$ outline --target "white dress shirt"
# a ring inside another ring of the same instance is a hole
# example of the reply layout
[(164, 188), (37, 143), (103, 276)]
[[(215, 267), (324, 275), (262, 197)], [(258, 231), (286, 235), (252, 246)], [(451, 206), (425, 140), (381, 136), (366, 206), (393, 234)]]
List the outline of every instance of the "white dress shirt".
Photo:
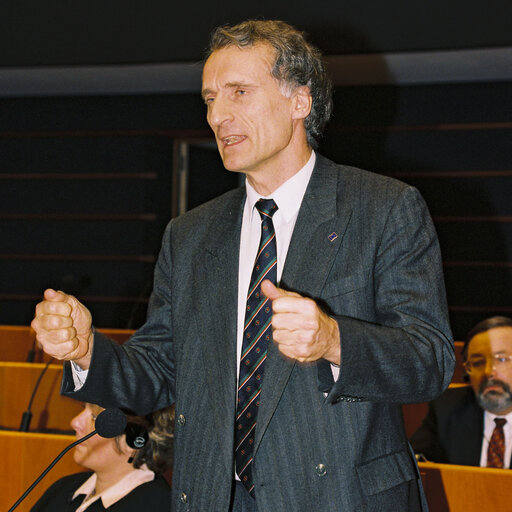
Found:
[(480, 464), (481, 467), (487, 467), (487, 455), (488, 447), (494, 428), (496, 427), (495, 418), (503, 418), (507, 420), (503, 427), (505, 439), (504, 468), (509, 469), (512, 455), (512, 412), (504, 416), (498, 416), (486, 411), (484, 413), (484, 433), (483, 437)]
[(277, 259), (277, 282), (280, 282), (284, 264), (295, 224), (302, 201), (313, 170), (317, 155), (313, 151), (311, 157), (303, 168), (289, 179), (269, 196), (262, 196), (246, 181), (247, 200), (244, 207), (240, 241), (239, 269), (238, 308), (237, 339), (237, 376), (239, 371), (239, 357), (241, 353), (247, 298), (251, 275), (259, 246), (261, 234), (261, 217), (254, 204), (260, 199), (273, 199), (278, 208), (272, 217), (276, 237)]

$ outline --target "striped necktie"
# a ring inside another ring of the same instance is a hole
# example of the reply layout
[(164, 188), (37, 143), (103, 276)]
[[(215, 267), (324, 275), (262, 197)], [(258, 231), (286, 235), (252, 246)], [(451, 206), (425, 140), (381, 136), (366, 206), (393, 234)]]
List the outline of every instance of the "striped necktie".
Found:
[(488, 446), (487, 463), (487, 467), (502, 468), (504, 467), (504, 463), (505, 441), (503, 428), (507, 420), (503, 418), (495, 418), (496, 425), (494, 429)]
[(265, 278), (276, 284), (277, 280), (277, 256), (275, 232), (271, 216), (279, 209), (272, 199), (260, 199), (255, 205), (261, 215), (261, 236), (258, 252), (254, 266), (248, 291), (240, 365), (239, 378), (237, 412), (235, 424), (235, 455), (236, 471), (241, 481), (254, 498), (254, 485), (252, 477), (253, 447), (257, 413), (260, 403), (260, 397), (264, 365), (266, 359), (268, 343), (271, 339), (272, 333), (271, 321), (272, 315), (271, 301), (267, 299), (261, 291), (260, 285)]

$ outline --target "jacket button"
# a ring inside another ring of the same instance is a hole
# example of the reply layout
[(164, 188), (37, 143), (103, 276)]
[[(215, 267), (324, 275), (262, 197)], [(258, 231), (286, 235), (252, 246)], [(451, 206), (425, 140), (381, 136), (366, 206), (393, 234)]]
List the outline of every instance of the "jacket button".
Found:
[(187, 503), (187, 494), (183, 492), (182, 492), (180, 496), (180, 501), (183, 503)]
[(325, 476), (327, 471), (326, 468), (327, 467), (323, 464), (318, 464), (315, 469), (318, 476)]
[(181, 426), (185, 425), (186, 421), (185, 416), (182, 414), (181, 413), (178, 417), (178, 424)]

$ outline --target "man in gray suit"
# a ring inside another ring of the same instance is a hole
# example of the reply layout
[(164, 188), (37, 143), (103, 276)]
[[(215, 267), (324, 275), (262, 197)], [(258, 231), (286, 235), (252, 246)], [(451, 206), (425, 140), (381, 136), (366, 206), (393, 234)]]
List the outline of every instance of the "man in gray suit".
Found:
[[(215, 30), (203, 73), (203, 94), (208, 118), (226, 169), (246, 175), (246, 186), (228, 193), (170, 222), (164, 235), (146, 322), (129, 341), (120, 347), (92, 329), (89, 311), (72, 296), (48, 289), (32, 324), (45, 351), (66, 362), (63, 392), (108, 407), (125, 407), (141, 414), (176, 403), (173, 509), (178, 511), (343, 512), (427, 510), (417, 468), (404, 431), (401, 403), (432, 400), (450, 383), (454, 362), (438, 241), (427, 209), (418, 191), (401, 182), (331, 162), (313, 151), (331, 110), (331, 88), (319, 53), (297, 30), (279, 21), (251, 21)], [(242, 393), (255, 391), (245, 405)], [(255, 295), (257, 318), (251, 314)], [(258, 362), (253, 371), (253, 348)]]

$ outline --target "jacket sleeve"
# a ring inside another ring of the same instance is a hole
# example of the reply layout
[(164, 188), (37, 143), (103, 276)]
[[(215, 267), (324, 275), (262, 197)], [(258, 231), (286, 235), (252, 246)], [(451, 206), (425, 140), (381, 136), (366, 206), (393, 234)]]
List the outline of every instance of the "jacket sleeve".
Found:
[(163, 238), (161, 251), (155, 268), (153, 293), (150, 298), (146, 323), (126, 342), (120, 345), (96, 331), (94, 337), (94, 342), (91, 365), (84, 386), (75, 392), (69, 363), (65, 363), (64, 376), (61, 390), (62, 394), (80, 400), (98, 404), (105, 408), (109, 407), (126, 408), (140, 415), (171, 405), (174, 401), (175, 368), (173, 334), (171, 324), (172, 315), (171, 278), (171, 252), (170, 248), (171, 222), (167, 228)]
[(362, 318), (350, 315), (333, 315), (338, 322), (341, 338), (341, 361), (339, 378), (332, 388), (327, 398), (331, 403), (341, 400), (407, 403), (430, 401), (448, 386), (452, 377), (455, 361), (452, 336), (449, 323), (440, 250), (435, 230), (424, 200), (415, 188), (404, 185), (388, 209), (374, 214), (384, 218), (379, 225), (380, 233), (372, 233), (377, 239), (372, 267), (366, 270), (372, 277), (361, 297), (346, 295), (341, 298), (346, 301), (360, 301), (359, 309), (373, 307), (372, 318)]

